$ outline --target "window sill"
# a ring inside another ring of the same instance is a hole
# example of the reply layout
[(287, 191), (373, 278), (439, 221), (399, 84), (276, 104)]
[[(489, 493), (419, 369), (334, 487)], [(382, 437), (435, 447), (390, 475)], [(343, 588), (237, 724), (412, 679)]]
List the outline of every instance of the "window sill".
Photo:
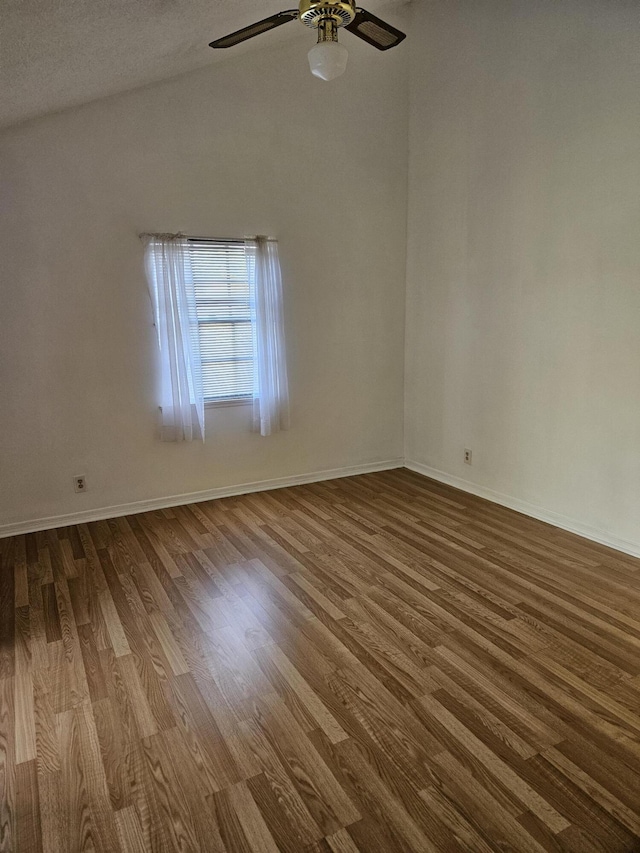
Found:
[(215, 400), (207, 400), (204, 404), (205, 409), (213, 408), (217, 408), (252, 405), (252, 398), (248, 397), (243, 397), (241, 398), (234, 398)]

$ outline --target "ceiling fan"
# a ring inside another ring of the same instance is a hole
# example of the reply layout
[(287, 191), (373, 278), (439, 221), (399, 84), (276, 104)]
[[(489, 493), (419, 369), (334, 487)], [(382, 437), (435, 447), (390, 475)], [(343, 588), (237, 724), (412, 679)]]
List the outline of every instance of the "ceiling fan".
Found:
[(210, 47), (216, 49), (228, 48), (296, 19), (318, 31), (318, 42), (308, 53), (311, 73), (324, 80), (330, 80), (345, 72), (348, 54), (345, 47), (338, 43), (338, 29), (343, 27), (377, 49), (386, 50), (396, 46), (406, 37), (404, 33), (367, 11), (356, 6), (355, 0), (300, 0), (299, 9), (280, 12), (210, 43)]

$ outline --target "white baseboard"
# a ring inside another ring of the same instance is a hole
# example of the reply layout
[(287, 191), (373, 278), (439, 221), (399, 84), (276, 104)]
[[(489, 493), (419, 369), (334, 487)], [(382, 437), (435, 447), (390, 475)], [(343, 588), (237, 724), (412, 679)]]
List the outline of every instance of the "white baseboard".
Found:
[(476, 484), (418, 462), (398, 458), (380, 462), (327, 470), (224, 487), (98, 508), (79, 512), (33, 519), (0, 525), (0, 538), (49, 529), (215, 499), (352, 476), (403, 467), (430, 478), (584, 537), (588, 539), (635, 557), (640, 557), (640, 544), (617, 538), (602, 530), (527, 502)]
[(275, 489), (403, 467), (404, 463), (403, 458), (389, 460), (292, 476), (259, 481), (201, 491), (98, 508), (79, 512), (33, 519), (8, 524), (0, 525), (0, 538), (54, 528), (83, 523), (220, 498)]
[(473, 483), (430, 467), (421, 463), (405, 460), (404, 467), (430, 478), (534, 518), (635, 557), (640, 557), (640, 544), (617, 538), (602, 530), (527, 502)]

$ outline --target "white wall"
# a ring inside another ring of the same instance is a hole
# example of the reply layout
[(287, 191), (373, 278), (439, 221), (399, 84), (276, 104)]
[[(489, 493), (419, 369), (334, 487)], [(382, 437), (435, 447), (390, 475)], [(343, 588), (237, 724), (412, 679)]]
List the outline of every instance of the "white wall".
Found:
[[(350, 37), (350, 68), (344, 78), (327, 85), (310, 76), (305, 55), (311, 43), (303, 36), (275, 49), (268, 48), (264, 48), (181, 78), (22, 125), (0, 135), (0, 389), (0, 525), (255, 481), (400, 458), (403, 451), (402, 412), (407, 144), (406, 49), (381, 54)], [(226, 237), (263, 232), (279, 237), (284, 280), (292, 405), (292, 430), (266, 439), (250, 433), (248, 407), (208, 410), (206, 444), (167, 444), (156, 440), (155, 346), (138, 233), (157, 230)], [(71, 477), (86, 474), (89, 491), (75, 495)]]
[[(640, 22), (637, 3), (624, 0), (510, 0), (437, 0), (414, 3), (412, 34), (406, 378), (406, 454), (408, 459), (544, 509), (640, 546)], [(464, 447), (473, 449), (473, 466), (463, 465)]]
[[(306, 38), (257, 50), (188, 76), (22, 125), (0, 134), (0, 525), (251, 482), (395, 459), (403, 455), (403, 359), (406, 355), (405, 400), (406, 458), (477, 488), (492, 491), (640, 547), (640, 79), (640, 25), (635, 0), (510, 0), (414, 0), (409, 39), (398, 49), (383, 55), (350, 38), (350, 67), (346, 77), (325, 86), (306, 71)], [(286, 294), (293, 424), (291, 431), (264, 439), (249, 432), (249, 412), (243, 407), (209, 410), (207, 444), (165, 445), (155, 438), (154, 341), (137, 232), (180, 229), (199, 235), (229, 236), (266, 232), (279, 236)], [(411, 91), (408, 249), (405, 254), (408, 87)], [(71, 477), (86, 474), (90, 491), (76, 496)], [(406, 353), (403, 349), (404, 258), (407, 262)], [(461, 462), (464, 447), (473, 449), (473, 466)], [(410, 87), (405, 66), (411, 52)]]

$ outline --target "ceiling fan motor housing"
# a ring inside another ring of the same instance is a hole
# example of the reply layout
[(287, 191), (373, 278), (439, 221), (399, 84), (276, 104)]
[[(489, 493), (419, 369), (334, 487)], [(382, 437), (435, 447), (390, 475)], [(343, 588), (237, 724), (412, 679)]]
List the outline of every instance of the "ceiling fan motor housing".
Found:
[(305, 25), (315, 28), (331, 19), (337, 27), (346, 26), (352, 22), (356, 14), (355, 0), (301, 0), (299, 10), (299, 18)]

